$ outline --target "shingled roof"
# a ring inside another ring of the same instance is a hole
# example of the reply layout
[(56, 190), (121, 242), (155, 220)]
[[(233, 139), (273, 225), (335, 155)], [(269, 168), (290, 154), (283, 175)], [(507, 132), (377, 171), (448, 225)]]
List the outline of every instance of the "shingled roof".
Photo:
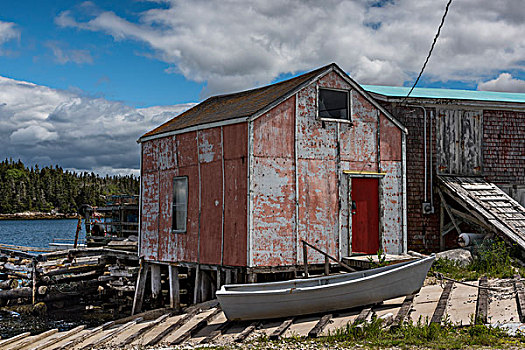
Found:
[(218, 122), (244, 117), (249, 117), (266, 108), (274, 102), (312, 80), (324, 71), (336, 65), (333, 63), (328, 65), (285, 81), (254, 89), (241, 92), (217, 96), (213, 96), (145, 134), (141, 137), (139, 141), (144, 138), (209, 123)]

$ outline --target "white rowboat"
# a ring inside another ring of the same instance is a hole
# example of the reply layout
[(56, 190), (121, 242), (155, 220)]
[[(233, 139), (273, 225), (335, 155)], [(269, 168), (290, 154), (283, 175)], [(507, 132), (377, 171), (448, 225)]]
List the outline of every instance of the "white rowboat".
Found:
[(432, 255), (418, 260), (357, 272), (314, 278), (265, 283), (224, 285), (216, 294), (222, 309), (229, 320), (253, 320), (286, 317), (327, 312), (374, 304), (390, 299), (416, 293), (421, 287), (436, 256)]

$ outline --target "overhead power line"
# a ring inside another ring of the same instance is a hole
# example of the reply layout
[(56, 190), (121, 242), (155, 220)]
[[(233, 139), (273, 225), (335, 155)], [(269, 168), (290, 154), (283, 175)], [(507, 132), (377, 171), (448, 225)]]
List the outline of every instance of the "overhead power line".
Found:
[(445, 11), (442, 17), (441, 22), (439, 26), (428, 54), (420, 72), (417, 78), (412, 87), (405, 98), (404, 97), (403, 103), (405, 103), (407, 99), (410, 95), (416, 86), (423, 73), (430, 58), (433, 50), (438, 39), (442, 28), (444, 24), (449, 8), (453, 0), (449, 0), (446, 6)]

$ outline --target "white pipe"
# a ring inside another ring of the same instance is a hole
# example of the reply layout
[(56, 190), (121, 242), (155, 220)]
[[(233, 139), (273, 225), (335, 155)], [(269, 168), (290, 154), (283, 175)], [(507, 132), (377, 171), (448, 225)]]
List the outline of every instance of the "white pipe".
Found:
[(430, 175), (430, 202), (432, 210), (432, 212), (434, 212), (433, 191), (433, 146), (432, 148), (433, 142), (433, 122), (432, 122), (434, 115), (433, 111), (431, 109), (430, 114), (430, 163), (429, 167)]
[(294, 168), (295, 186), (295, 238), (296, 242), (295, 255), (296, 264), (299, 264), (299, 252), (300, 248), (299, 229), (299, 183), (298, 160), (298, 139), (297, 141), (298, 133), (298, 116), (299, 112), (298, 103), (298, 95), (296, 95), (295, 97), (294, 128), (294, 160), (295, 164)]
[(406, 134), (402, 132), (402, 187), (403, 185), (402, 196), (402, 238), (403, 242), (402, 253), (406, 253), (408, 251), (407, 246), (408, 248), (408, 239), (407, 234), (408, 236), (407, 215), (407, 187), (406, 164)]
[(472, 233), (461, 233), (458, 238), (458, 245), (461, 247), (467, 247), (471, 245), (484, 239), (485, 235), (486, 234)]

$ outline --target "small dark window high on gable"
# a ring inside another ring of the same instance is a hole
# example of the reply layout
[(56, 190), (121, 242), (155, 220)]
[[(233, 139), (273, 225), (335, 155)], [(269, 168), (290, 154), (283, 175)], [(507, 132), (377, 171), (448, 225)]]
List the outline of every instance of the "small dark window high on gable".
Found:
[(327, 89), (320, 88), (319, 91), (319, 117), (323, 119), (333, 119), (350, 120), (349, 115), (349, 100), (348, 95), (350, 94), (346, 91)]

